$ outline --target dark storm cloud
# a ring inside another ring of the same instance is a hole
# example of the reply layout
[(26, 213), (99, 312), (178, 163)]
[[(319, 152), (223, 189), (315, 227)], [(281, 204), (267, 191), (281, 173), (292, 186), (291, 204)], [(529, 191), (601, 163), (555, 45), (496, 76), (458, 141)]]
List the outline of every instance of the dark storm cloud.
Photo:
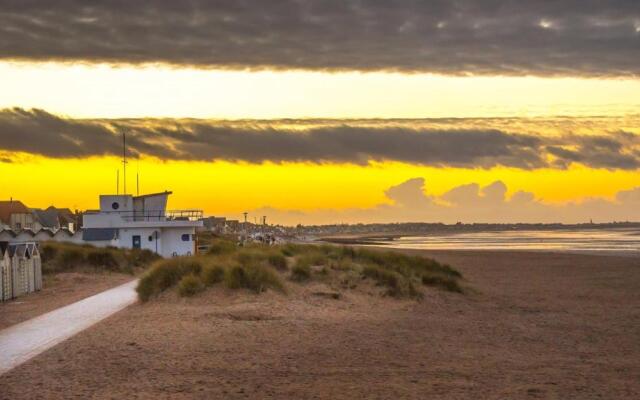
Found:
[(390, 126), (383, 119), (377, 127), (374, 120), (367, 120), (365, 126), (357, 120), (335, 121), (326, 120), (320, 124), (297, 129), (283, 127), (282, 121), (243, 121), (239, 124), (227, 121), (158, 119), (100, 120), (83, 120), (63, 118), (40, 110), (27, 110), (16, 108), (0, 110), (0, 150), (24, 152), (59, 158), (111, 155), (120, 155), (122, 150), (121, 131), (126, 130), (128, 150), (131, 155), (142, 154), (169, 160), (184, 160), (205, 161), (222, 160), (258, 163), (268, 161), (277, 162), (348, 163), (365, 164), (371, 161), (396, 161), (423, 165), (478, 168), (505, 166), (526, 169), (546, 167), (564, 168), (575, 162), (597, 168), (620, 169), (636, 169), (640, 167), (640, 136), (625, 131), (608, 135), (577, 135), (549, 136), (513, 133), (489, 128), (432, 129), (424, 127)]
[(640, 70), (640, 2), (636, 0), (575, 0), (553, 1), (444, 0), (436, 1), (299, 0), (157, 1), (109, 1), (61, 0), (56, 2), (28, 0), (0, 0), (0, 57), (36, 60), (80, 60), (139, 63), (152, 62), (235, 68), (282, 68), (424, 71), (452, 74), (471, 73), (590, 75), (636, 75)]

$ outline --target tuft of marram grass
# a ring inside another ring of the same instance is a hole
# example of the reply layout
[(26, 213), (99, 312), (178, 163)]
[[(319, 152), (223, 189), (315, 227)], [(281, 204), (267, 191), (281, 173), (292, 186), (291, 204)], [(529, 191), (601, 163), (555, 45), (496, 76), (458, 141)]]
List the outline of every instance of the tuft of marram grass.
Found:
[(206, 286), (210, 286), (214, 285), (223, 281), (225, 273), (225, 267), (218, 265), (208, 265), (203, 269), (202, 274), (202, 281)]
[(431, 275), (423, 275), (421, 279), (423, 285), (432, 286), (438, 287), (451, 292), (459, 293), (463, 293), (463, 288), (459, 285), (458, 281), (450, 277), (445, 276)]
[(189, 274), (182, 277), (178, 284), (178, 292), (181, 297), (191, 297), (198, 293), (203, 291), (206, 287), (199, 277), (193, 274)]
[(174, 286), (181, 280), (183, 276), (190, 274), (199, 275), (204, 267), (201, 260), (195, 257), (176, 257), (176, 258), (160, 260), (153, 264), (149, 270), (144, 274), (140, 280), (136, 289), (139, 297), (142, 302), (147, 301), (152, 297)]
[(243, 288), (248, 289), (256, 293), (260, 293), (268, 289), (273, 289), (281, 292), (285, 292), (284, 286), (276, 272), (269, 267), (251, 264), (252, 265), (240, 265), (234, 266), (226, 270), (223, 283), (230, 289), (239, 289)]
[(235, 252), (238, 248), (235, 242), (227, 239), (219, 238), (218, 239), (214, 239), (211, 243), (207, 253), (210, 255), (218, 255), (227, 254)]
[(267, 260), (269, 264), (270, 265), (276, 269), (280, 271), (286, 271), (288, 268), (287, 260), (285, 256), (284, 256), (280, 253), (273, 253), (268, 255), (268, 259)]
[(309, 263), (302, 262), (298, 261), (294, 266), (291, 271), (290, 279), (297, 282), (302, 282), (310, 280), (312, 276), (311, 268)]
[(134, 268), (138, 268), (145, 267), (155, 260), (159, 259), (159, 256), (147, 250), (140, 250), (122, 249), (111, 247), (100, 248), (85, 244), (81, 245), (70, 243), (46, 242), (41, 245), (42, 268), (44, 274), (56, 273), (77, 270), (81, 270), (104, 271), (126, 273), (133, 273)]

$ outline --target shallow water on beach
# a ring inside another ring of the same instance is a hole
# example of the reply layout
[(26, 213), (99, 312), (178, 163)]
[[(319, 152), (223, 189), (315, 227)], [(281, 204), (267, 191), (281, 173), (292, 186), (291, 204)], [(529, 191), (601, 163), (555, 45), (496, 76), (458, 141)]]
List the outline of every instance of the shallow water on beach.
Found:
[(562, 230), (540, 231), (507, 231), (464, 233), (436, 234), (425, 236), (407, 236), (401, 237), (388, 243), (387, 247), (410, 249), (439, 249), (472, 250), (528, 250), (574, 252), (610, 252), (640, 255), (640, 231), (636, 229), (619, 229), (597, 230)]

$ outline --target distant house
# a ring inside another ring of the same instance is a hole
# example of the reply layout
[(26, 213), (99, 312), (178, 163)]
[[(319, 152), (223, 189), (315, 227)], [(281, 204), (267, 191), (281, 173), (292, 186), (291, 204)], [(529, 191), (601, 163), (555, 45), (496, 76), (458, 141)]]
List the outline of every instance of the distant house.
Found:
[(43, 228), (47, 228), (55, 231), (56, 230), (62, 228), (66, 228), (72, 231), (75, 231), (78, 225), (77, 216), (69, 208), (58, 208), (51, 206), (46, 209), (33, 209), (31, 210), (37, 223)]
[(15, 231), (19, 231), (23, 229), (31, 229), (38, 230), (39, 228), (36, 223), (33, 213), (20, 201), (12, 199), (8, 201), (0, 201), (0, 227), (7, 229), (11, 229)]
[(195, 235), (196, 227), (203, 227), (201, 210), (180, 210), (170, 211), (166, 209), (168, 197), (172, 192), (164, 192), (139, 196), (123, 195), (100, 195), (100, 209), (96, 211), (87, 211), (83, 216), (82, 238), (84, 242), (100, 246), (112, 245), (117, 247), (147, 249), (152, 251), (164, 257), (195, 254), (196, 250)]
[(202, 219), (204, 226), (206, 230), (218, 233), (225, 233), (226, 227), (226, 217), (217, 217), (211, 216)]

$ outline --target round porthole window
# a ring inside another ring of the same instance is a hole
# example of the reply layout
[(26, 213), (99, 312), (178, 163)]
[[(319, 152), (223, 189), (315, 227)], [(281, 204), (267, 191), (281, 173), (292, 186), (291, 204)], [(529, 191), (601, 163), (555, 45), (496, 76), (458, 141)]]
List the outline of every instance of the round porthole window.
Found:
[(112, 209), (114, 210), (118, 210), (119, 208), (119, 204), (118, 202), (114, 202), (113, 204), (112, 202)]

